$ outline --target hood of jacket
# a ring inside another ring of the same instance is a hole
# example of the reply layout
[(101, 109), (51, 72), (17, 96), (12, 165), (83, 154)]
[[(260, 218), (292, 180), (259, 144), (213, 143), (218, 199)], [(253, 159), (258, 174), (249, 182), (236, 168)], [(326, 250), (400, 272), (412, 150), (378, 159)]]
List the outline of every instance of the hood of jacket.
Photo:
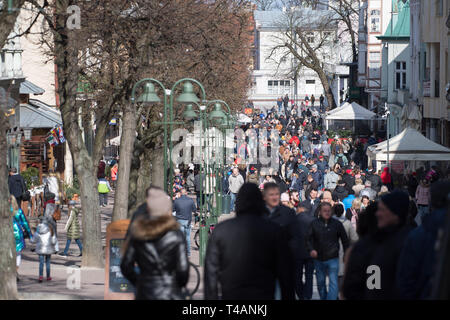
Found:
[(47, 233), (50, 232), (50, 226), (49, 228), (48, 224), (44, 223), (40, 223), (37, 229), (39, 234), (41, 234), (42, 235)]
[(173, 216), (162, 216), (155, 218), (149, 218), (145, 217), (136, 219), (133, 223), (131, 227), (131, 233), (134, 238), (140, 240), (144, 241), (153, 240), (158, 238), (165, 234), (169, 231), (179, 230), (179, 225)]

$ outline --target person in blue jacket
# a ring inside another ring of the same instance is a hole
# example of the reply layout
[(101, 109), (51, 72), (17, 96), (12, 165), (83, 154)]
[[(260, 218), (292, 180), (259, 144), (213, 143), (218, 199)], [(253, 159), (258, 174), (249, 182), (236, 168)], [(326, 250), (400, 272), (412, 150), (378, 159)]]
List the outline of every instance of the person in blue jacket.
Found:
[[(21, 252), (26, 248), (25, 238), (32, 238), (32, 233), (29, 224), (23, 212), (19, 207), (15, 197), (12, 194), (9, 198), (10, 209), (13, 217), (13, 228), (16, 245), (16, 269), (17, 273), (21, 262)], [(17, 281), (19, 281), (18, 274), (17, 276)]]

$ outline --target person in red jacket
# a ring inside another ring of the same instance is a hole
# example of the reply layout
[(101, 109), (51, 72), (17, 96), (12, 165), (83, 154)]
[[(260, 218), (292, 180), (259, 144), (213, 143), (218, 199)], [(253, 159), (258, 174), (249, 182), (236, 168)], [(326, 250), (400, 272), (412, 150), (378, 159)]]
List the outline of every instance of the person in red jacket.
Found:
[(292, 144), (294, 141), (297, 146), (298, 147), (300, 143), (300, 141), (298, 137), (297, 136), (293, 136), (289, 141), (289, 144)]
[(388, 187), (389, 191), (391, 191), (393, 187), (392, 183), (392, 179), (391, 175), (389, 171), (389, 167), (385, 167), (383, 170), (383, 172), (381, 175), (381, 177), (382, 183)]

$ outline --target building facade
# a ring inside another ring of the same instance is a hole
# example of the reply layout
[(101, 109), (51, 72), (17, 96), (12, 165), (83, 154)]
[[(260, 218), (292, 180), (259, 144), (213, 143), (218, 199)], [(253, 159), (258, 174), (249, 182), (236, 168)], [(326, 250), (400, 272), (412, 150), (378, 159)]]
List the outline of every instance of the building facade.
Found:
[[(276, 106), (277, 98), (287, 95), (298, 104), (307, 96), (315, 95), (317, 101), (321, 94), (325, 96), (322, 84), (318, 76), (312, 69), (302, 68), (296, 78), (292, 76), (292, 71), (295, 67), (296, 61), (293, 55), (274, 52), (273, 48), (280, 44), (280, 40), (283, 36), (283, 22), (286, 18), (286, 10), (254, 11), (255, 31), (254, 59), (252, 75), (253, 81), (249, 94), (249, 99), (257, 108), (266, 109)], [(348, 62), (351, 58), (348, 54), (352, 48), (339, 46), (337, 41), (331, 41), (332, 45), (326, 47), (321, 57), (325, 63), (325, 67), (334, 96), (336, 102), (342, 101), (341, 92), (347, 85), (348, 73), (348, 67), (338, 65), (343, 61)], [(315, 10), (308, 8), (295, 9), (300, 10), (308, 17), (320, 16), (325, 10)], [(308, 39), (313, 43), (320, 37), (319, 33), (325, 31), (312, 31), (307, 34)], [(337, 39), (338, 30), (326, 30), (331, 38)]]

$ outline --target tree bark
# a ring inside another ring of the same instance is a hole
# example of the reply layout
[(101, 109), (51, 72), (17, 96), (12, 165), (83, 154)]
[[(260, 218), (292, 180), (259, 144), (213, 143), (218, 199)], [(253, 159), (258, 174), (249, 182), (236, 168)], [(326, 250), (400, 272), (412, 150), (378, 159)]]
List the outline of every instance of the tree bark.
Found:
[(20, 12), (20, 8), (24, 5), (25, 0), (17, 0), (13, 1), (13, 5), (15, 10), (9, 13), (7, 9), (7, 0), (3, 1), (3, 7), (0, 13), (0, 50), (4, 47), (8, 38), (10, 34), (13, 30), (18, 16)]
[(331, 89), (328, 79), (326, 75), (323, 71), (320, 70), (320, 72), (318, 69), (317, 73), (324, 89), (327, 100), (329, 102), (329, 106), (330, 110), (335, 108), (337, 105), (332, 92)]
[[(6, 178), (8, 174), (7, 165), (7, 159), (6, 152), (0, 152), (0, 235), (0, 300), (14, 300), (18, 299), (17, 285), (16, 280), (16, 251), (12, 223), (12, 218), (10, 212), (8, 200), (9, 190)], [(7, 120), (2, 109), (0, 107), (0, 150), (7, 150), (6, 131), (7, 125)]]
[(64, 182), (69, 186), (73, 186), (73, 160), (71, 152), (69, 146), (69, 145), (66, 141), (65, 147), (65, 151), (64, 162), (65, 166), (64, 175)]
[(127, 219), (128, 213), (128, 198), (131, 164), (133, 154), (134, 142), (136, 138), (136, 112), (134, 105), (130, 104), (123, 110), (123, 123), (121, 140), (118, 176), (117, 187), (115, 194), (114, 210), (113, 211), (112, 221), (116, 221), (124, 219)]

